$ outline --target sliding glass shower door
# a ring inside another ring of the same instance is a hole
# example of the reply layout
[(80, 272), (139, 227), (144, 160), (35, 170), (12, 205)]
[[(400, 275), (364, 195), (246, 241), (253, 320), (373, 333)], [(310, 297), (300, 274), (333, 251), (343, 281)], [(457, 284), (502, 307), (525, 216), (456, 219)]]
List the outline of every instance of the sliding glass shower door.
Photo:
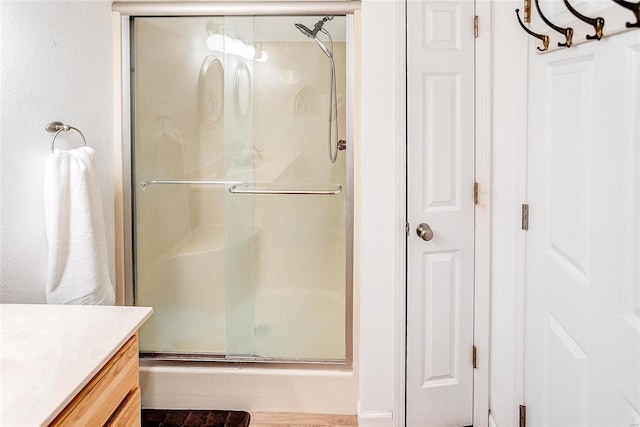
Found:
[[(132, 170), (134, 213), (134, 303), (155, 308), (153, 318), (140, 330), (140, 349), (144, 355), (167, 358), (215, 360), (345, 362), (351, 307), (347, 236), (349, 203), (346, 152), (340, 150), (335, 164), (328, 159), (329, 145), (346, 138), (346, 27), (344, 17), (335, 17), (323, 27), (332, 35), (331, 56), (294, 27), (297, 22), (310, 27), (323, 17), (224, 17), (134, 18), (132, 28), (132, 97), (133, 101)], [(330, 87), (330, 57), (335, 63), (336, 85), (335, 98)], [(337, 138), (328, 139), (329, 127), (338, 122)], [(332, 99), (336, 99), (337, 117), (329, 117)]]

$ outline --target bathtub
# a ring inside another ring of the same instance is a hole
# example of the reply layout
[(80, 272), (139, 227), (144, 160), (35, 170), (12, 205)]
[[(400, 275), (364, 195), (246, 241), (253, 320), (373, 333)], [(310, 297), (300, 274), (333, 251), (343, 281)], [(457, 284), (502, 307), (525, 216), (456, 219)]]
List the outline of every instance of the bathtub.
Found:
[(276, 412), (334, 414), (356, 415), (356, 396), (358, 396), (358, 380), (356, 372), (301, 369), (285, 369), (241, 367), (186, 366), (149, 363), (143, 360), (140, 369), (140, 385), (142, 392), (142, 408), (211, 409), (242, 410), (253, 412)]

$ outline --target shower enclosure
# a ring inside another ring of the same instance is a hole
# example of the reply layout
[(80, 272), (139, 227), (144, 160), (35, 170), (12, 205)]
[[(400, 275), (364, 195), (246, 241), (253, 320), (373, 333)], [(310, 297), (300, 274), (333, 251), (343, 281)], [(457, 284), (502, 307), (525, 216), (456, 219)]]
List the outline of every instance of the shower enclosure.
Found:
[[(143, 357), (166, 360), (293, 363), (350, 368), (352, 353), (352, 154), (349, 86), (347, 80), (347, 32), (345, 16), (221, 16), (149, 17), (130, 18), (131, 104), (132, 274), (128, 299), (137, 305), (154, 307), (154, 315), (140, 331), (140, 350)], [(296, 24), (309, 27), (325, 19), (316, 41), (297, 30)], [(337, 151), (337, 140), (347, 140), (340, 145), (335, 164), (326, 156)]]

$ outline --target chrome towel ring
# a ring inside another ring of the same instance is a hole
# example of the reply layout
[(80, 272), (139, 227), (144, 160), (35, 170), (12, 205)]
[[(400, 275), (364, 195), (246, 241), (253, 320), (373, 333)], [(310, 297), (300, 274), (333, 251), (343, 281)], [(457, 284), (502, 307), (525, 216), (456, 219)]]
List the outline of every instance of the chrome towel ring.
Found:
[(47, 132), (54, 133), (55, 131), (51, 144), (51, 152), (54, 152), (55, 145), (55, 141), (60, 132), (65, 131), (74, 130), (79, 133), (83, 140), (84, 146), (87, 146), (86, 140), (84, 134), (78, 129), (72, 126), (63, 123), (61, 122), (55, 121), (48, 124), (45, 128)]

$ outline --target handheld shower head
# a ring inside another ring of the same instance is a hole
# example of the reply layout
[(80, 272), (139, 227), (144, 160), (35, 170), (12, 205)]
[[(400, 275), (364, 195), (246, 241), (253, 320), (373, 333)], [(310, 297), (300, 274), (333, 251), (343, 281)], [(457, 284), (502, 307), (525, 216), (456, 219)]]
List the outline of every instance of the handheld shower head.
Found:
[(310, 29), (304, 25), (300, 23), (296, 23), (295, 26), (299, 31), (305, 35), (310, 38), (315, 38), (317, 31), (315, 33)]
[(333, 56), (331, 51), (327, 48), (323, 42), (319, 40), (317, 36), (313, 38), (316, 43), (329, 59), (333, 60)]
[[(326, 16), (317, 22), (312, 30), (300, 23), (296, 23), (295, 27), (306, 36), (314, 40), (323, 52), (329, 58), (331, 69), (331, 78), (329, 96), (329, 132), (328, 136), (329, 156), (331, 162), (335, 163), (338, 152), (338, 110), (337, 101), (335, 64), (333, 56), (333, 44), (331, 34), (327, 30), (323, 28), (324, 23), (333, 19), (333, 16)], [(318, 32), (322, 32), (327, 36), (329, 43), (329, 48), (317, 37)], [(333, 149), (332, 138), (334, 134), (333, 130), (335, 127), (335, 150)]]
[(317, 33), (321, 31), (325, 33), (325, 34), (329, 34), (327, 30), (323, 29), (324, 23), (333, 19), (333, 16), (326, 16), (314, 24), (313, 31), (304, 25), (296, 22), (295, 26), (299, 31), (316, 42), (320, 48), (330, 59), (333, 57), (332, 53), (325, 45), (317, 36)]
[(324, 23), (333, 19), (333, 16), (326, 16), (314, 24), (313, 31), (304, 25), (296, 22), (295, 27), (299, 30), (309, 38), (316, 38), (318, 32), (322, 30)]

